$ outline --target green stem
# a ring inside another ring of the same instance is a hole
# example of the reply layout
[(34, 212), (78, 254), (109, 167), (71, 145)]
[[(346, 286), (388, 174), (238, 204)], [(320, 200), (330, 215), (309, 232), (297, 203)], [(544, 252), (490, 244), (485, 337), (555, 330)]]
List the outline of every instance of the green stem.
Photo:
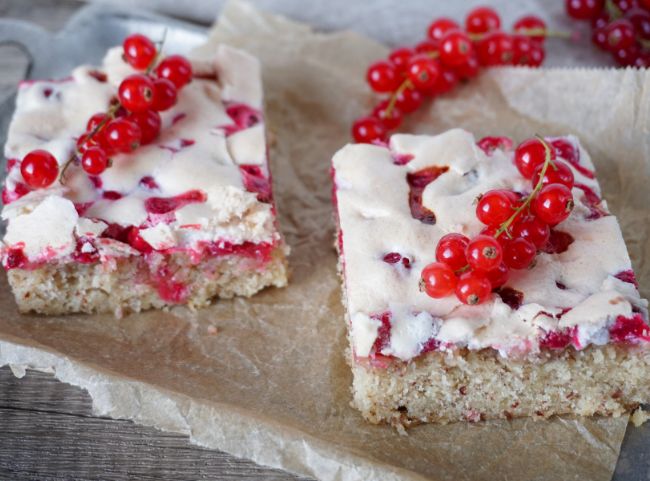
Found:
[(394, 108), (398, 97), (408, 88), (414, 88), (412, 83), (407, 77), (398, 88), (391, 96), (388, 104), (384, 112), (384, 115), (389, 118)]
[(551, 149), (547, 142), (540, 136), (536, 134), (536, 136), (544, 146), (545, 150), (545, 159), (538, 181), (533, 190), (526, 198), (524, 202), (518, 207), (508, 220), (505, 221), (496, 232), (494, 236), (496, 238), (505, 232), (508, 233), (508, 230), (512, 224), (525, 209), (529, 207), (531, 202), (543, 187), (543, 180), (549, 166), (551, 166), (556, 169), (556, 167), (551, 158)]

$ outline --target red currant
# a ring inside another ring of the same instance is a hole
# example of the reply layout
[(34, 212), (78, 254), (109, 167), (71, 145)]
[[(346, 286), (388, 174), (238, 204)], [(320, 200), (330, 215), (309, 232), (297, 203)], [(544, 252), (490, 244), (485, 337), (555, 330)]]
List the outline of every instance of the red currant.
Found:
[(645, 40), (650, 40), (650, 13), (647, 11), (640, 8), (633, 8), (626, 13), (625, 16), (631, 23), (633, 26), (635, 34), (638, 38)]
[(426, 292), (430, 297), (437, 298), (445, 297), (453, 293), (456, 286), (457, 279), (452, 269), (445, 264), (439, 262), (435, 262), (428, 265), (422, 270), (420, 284), (420, 290)]
[(537, 217), (542, 221), (552, 226), (556, 225), (565, 220), (570, 214), (574, 204), (572, 193), (565, 185), (559, 184), (549, 184), (541, 189), (532, 202), (532, 210)]
[(125, 39), (123, 43), (124, 59), (134, 68), (138, 70), (146, 70), (156, 57), (156, 48), (153, 42), (145, 36), (140, 34), (132, 34)]
[(127, 153), (133, 151), (140, 145), (142, 133), (138, 125), (123, 118), (119, 118), (113, 120), (106, 125), (105, 130), (105, 135), (108, 142), (115, 151)]
[(47, 151), (40, 149), (29, 152), (23, 159), (20, 168), (22, 176), (26, 183), (30, 186), (38, 189), (47, 187), (53, 183), (57, 179), (59, 172), (59, 166), (55, 157)]
[(532, 31), (536, 32), (538, 31), (541, 33), (534, 35), (528, 37), (538, 42), (543, 42), (546, 38), (544, 34), (546, 27), (545, 22), (539, 17), (532, 15), (528, 15), (521, 18), (514, 23), (513, 28), (515, 33), (527, 34)]
[[(541, 164), (545, 163), (546, 153), (546, 149), (543, 143), (537, 139), (528, 139), (520, 144), (515, 151), (514, 162), (520, 173), (526, 178), (530, 179), (533, 177), (535, 169)], [(555, 153), (553, 149), (550, 149), (550, 156), (551, 160), (555, 160)]]
[(448, 31), (460, 29), (460, 27), (455, 21), (448, 18), (443, 17), (436, 20), (431, 23), (428, 28), (427, 35), (428, 33), (428, 38), (437, 43), (439, 43), (442, 38)]
[(391, 64), (394, 66), (398, 73), (406, 72), (407, 65), (414, 53), (412, 49), (406, 48), (398, 48), (390, 53), (388, 58)]
[(550, 229), (548, 225), (536, 217), (534, 216), (527, 216), (514, 223), (511, 229), (511, 235), (515, 238), (522, 238), (527, 240), (533, 244), (538, 249), (544, 248), (548, 242), (550, 235)]
[(152, 80), (148, 77), (142, 74), (135, 74), (127, 77), (120, 83), (118, 94), (120, 102), (128, 111), (135, 112), (143, 111), (151, 108), (153, 101), (153, 96), (154, 86)]
[(161, 129), (161, 119), (159, 113), (150, 109), (145, 111), (130, 114), (126, 119), (134, 123), (140, 128), (141, 136), (140, 144), (145, 145), (151, 143), (158, 135)]
[(503, 249), (508, 241), (508, 234), (511, 229), (505, 229), (507, 230), (498, 236), (500, 237), (495, 237), (498, 230), (499, 230), (499, 226), (487, 226), (481, 230), (480, 234), (495, 238)]
[(466, 257), (469, 264), (473, 269), (484, 271), (489, 271), (497, 267), (502, 262), (502, 248), (498, 241), (494, 238), (486, 235), (478, 235), (469, 242), (466, 249)]
[(399, 93), (396, 98), (396, 105), (400, 110), (402, 112), (407, 114), (413, 112), (419, 108), (423, 101), (423, 96), (418, 90), (410, 88), (406, 88)]
[(618, 65), (625, 67), (635, 65), (638, 58), (642, 55), (640, 49), (637, 44), (632, 44), (630, 46), (613, 51), (613, 56)]
[(156, 73), (159, 78), (165, 78), (171, 81), (175, 85), (177, 89), (181, 89), (185, 85), (191, 82), (193, 73), (191, 63), (186, 58), (179, 55), (172, 55), (167, 57), (160, 63), (156, 69)]
[(84, 171), (91, 175), (99, 175), (106, 170), (109, 165), (109, 160), (105, 152), (99, 147), (90, 147), (83, 152), (81, 159), (81, 164)]
[(513, 144), (512, 138), (504, 137), (484, 137), (477, 142), (478, 147), (484, 152), (488, 155), (491, 155), (495, 150), (499, 149), (504, 151), (508, 151), (512, 150)]
[(591, 38), (592, 43), (597, 47), (602, 50), (608, 50), (608, 39), (607, 32), (605, 28), (599, 28), (593, 30)]
[(467, 265), (467, 261), (465, 253), (469, 240), (466, 236), (456, 233), (451, 233), (444, 236), (440, 239), (436, 248), (435, 256), (437, 261), (444, 263), (450, 267), (454, 271), (460, 270)]
[(77, 152), (82, 153), (88, 148), (97, 145), (95, 136), (91, 137), (90, 132), (86, 132), (79, 137), (76, 142)]
[(496, 11), (488, 7), (478, 7), (470, 11), (466, 18), (466, 29), (468, 33), (481, 34), (493, 31), (500, 28), (500, 18)]
[(426, 54), (430, 55), (433, 54), (437, 55), (439, 48), (439, 42), (435, 42), (431, 40), (425, 40), (415, 45), (415, 53), (422, 54)]
[(379, 61), (374, 63), (368, 68), (366, 76), (367, 82), (374, 91), (380, 93), (385, 93), (392, 92), (400, 85), (400, 80), (395, 67), (391, 63), (384, 61)]
[(638, 6), (638, 0), (612, 0), (612, 3), (624, 14), (628, 12), (630, 10)]
[(566, 0), (566, 9), (569, 16), (579, 20), (586, 20), (595, 17), (603, 8), (604, 4), (604, 0)]
[(611, 18), (609, 13), (605, 8), (595, 17), (591, 18), (591, 25), (593, 30), (600, 29), (605, 27), (611, 22)]
[(485, 302), (490, 296), (492, 286), (490, 281), (485, 274), (479, 271), (471, 271), (463, 274), (458, 280), (455, 291), (457, 298), (465, 304), (472, 305), (476, 305)]
[(436, 82), (432, 90), (433, 94), (440, 95), (451, 91), (455, 87), (458, 82), (458, 77), (454, 71), (440, 68), (440, 73)]
[(106, 113), (96, 113), (88, 120), (86, 128), (87, 132), (92, 132), (101, 125), (105, 125), (110, 119)]
[(479, 64), (478, 57), (475, 53), (469, 57), (466, 63), (460, 65), (455, 67), (454, 70), (458, 77), (462, 79), (467, 80), (476, 76), (479, 72)]
[(440, 71), (438, 64), (435, 60), (423, 54), (420, 54), (415, 56), (409, 61), (407, 72), (408, 78), (416, 89), (425, 92), (430, 92), (436, 84)]
[(490, 282), (491, 286), (493, 290), (503, 286), (508, 281), (509, 275), (509, 268), (502, 262), (498, 267), (487, 272), (483, 273), (487, 278)]
[(540, 44), (529, 37), (521, 36), (513, 36), (513, 54), (512, 63), (515, 65), (523, 65), (533, 67), (537, 67), (543, 62), (545, 55), (544, 49)]
[(393, 130), (399, 127), (403, 119), (403, 116), (401, 112), (397, 107), (393, 106), (389, 114), (387, 116), (386, 110), (389, 104), (389, 100), (387, 99), (379, 103), (374, 109), (372, 115), (381, 121), (384, 126), (387, 130)]
[(472, 55), (473, 51), (472, 43), (468, 36), (464, 32), (457, 30), (453, 30), (448, 32), (442, 37), (440, 47), (440, 61), (447, 66), (454, 67), (465, 64)]
[(352, 135), (355, 141), (359, 143), (372, 143), (376, 141), (385, 141), (387, 132), (383, 124), (379, 119), (372, 117), (362, 117), (355, 121), (352, 127)]
[[(572, 189), (574, 184), (574, 176), (572, 170), (566, 163), (560, 161), (556, 161), (547, 167), (544, 177), (541, 184), (546, 185), (556, 183), (562, 184), (566, 186), (570, 189)], [(534, 172), (532, 182), (533, 187), (536, 186), (540, 179), (540, 175), (543, 168), (543, 164), (537, 166)]]
[(512, 36), (500, 31), (495, 31), (488, 34), (477, 43), (477, 51), (479, 63), (484, 66), (491, 66), (506, 65), (511, 63), (514, 55), (514, 48)]
[(626, 19), (618, 19), (609, 24), (606, 28), (607, 40), (607, 46), (610, 51), (615, 51), (628, 48), (635, 44), (634, 28), (631, 22)]
[(538, 43), (533, 42), (529, 54), (529, 59), (527, 65), (530, 67), (539, 67), (543, 62), (545, 58), (545, 51), (542, 45)]
[(153, 82), (153, 100), (151, 106), (152, 109), (158, 111), (165, 111), (175, 105), (177, 98), (177, 90), (174, 84), (170, 80), (164, 79), (155, 79)]
[(507, 243), (503, 251), (503, 261), (510, 269), (523, 269), (529, 267), (532, 263), (535, 257), (537, 251), (532, 242), (522, 238), (516, 238)]
[(498, 189), (489, 191), (482, 195), (477, 204), (476, 211), (476, 215), (479, 221), (488, 226), (498, 226), (510, 218), (515, 210), (518, 199), (516, 195), (512, 192), (504, 189)]

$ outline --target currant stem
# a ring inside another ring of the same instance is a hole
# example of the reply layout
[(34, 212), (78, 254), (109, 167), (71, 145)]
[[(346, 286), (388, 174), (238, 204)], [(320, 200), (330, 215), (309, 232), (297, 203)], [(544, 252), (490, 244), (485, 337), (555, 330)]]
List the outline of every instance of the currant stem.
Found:
[[(539, 36), (555, 38), (561, 38), (572, 39), (574, 38), (574, 34), (570, 32), (558, 31), (552, 31), (542, 28), (531, 28), (529, 29), (522, 29), (512, 33), (513, 35), (530, 36)], [(478, 41), (484, 38), (488, 33), (481, 33), (479, 34), (468, 34), (470, 40), (474, 41)]]
[(162, 49), (166, 40), (167, 32), (168, 28), (164, 28), (162, 37), (160, 41), (156, 42), (157, 46), (157, 52), (156, 54), (147, 68), (144, 73), (146, 75), (150, 74), (154, 67), (160, 59), (162, 53)]
[(413, 84), (409, 79), (405, 79), (399, 87), (395, 91), (391, 96), (388, 104), (384, 112), (385, 117), (390, 117), (391, 114), (394, 108), (398, 97), (408, 88), (413, 88)]
[(551, 158), (551, 149), (547, 142), (540, 136), (536, 135), (535, 137), (537, 137), (543, 145), (545, 149), (545, 160), (541, 171), (539, 175), (539, 179), (532, 192), (527, 196), (525, 200), (515, 211), (499, 228), (494, 235), (495, 239), (505, 232), (509, 235), (508, 230), (514, 221), (519, 215), (523, 211), (528, 208), (533, 199), (542, 188), (543, 186), (543, 180), (549, 166), (550, 165), (556, 168)]

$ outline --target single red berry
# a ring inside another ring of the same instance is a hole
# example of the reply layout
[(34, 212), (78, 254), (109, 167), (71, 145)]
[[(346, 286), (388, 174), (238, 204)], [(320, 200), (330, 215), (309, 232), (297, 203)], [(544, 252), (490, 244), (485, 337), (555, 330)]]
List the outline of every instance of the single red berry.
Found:
[(550, 235), (550, 229), (548, 225), (535, 216), (530, 215), (523, 218), (514, 223), (511, 229), (511, 235), (515, 238), (522, 238), (527, 240), (533, 244), (538, 249), (544, 248), (548, 242)]
[(82, 153), (88, 148), (97, 145), (97, 138), (94, 136), (91, 137), (90, 132), (86, 132), (78, 137), (76, 142), (77, 152)]
[(541, 189), (532, 202), (532, 211), (540, 220), (552, 226), (556, 225), (563, 221), (569, 216), (574, 205), (573, 197), (570, 189), (561, 184), (549, 184)]
[(193, 73), (191, 63), (186, 58), (179, 55), (172, 55), (167, 57), (160, 63), (156, 69), (156, 73), (159, 78), (165, 78), (169, 80), (179, 89), (191, 82)]
[(479, 66), (478, 56), (474, 53), (469, 57), (465, 63), (458, 66), (454, 67), (454, 71), (460, 79), (467, 80), (472, 78), (476, 76), (479, 72)]
[(538, 43), (533, 42), (529, 54), (529, 59), (527, 65), (530, 67), (539, 67), (543, 62), (545, 58), (545, 51), (542, 45)]
[(650, 68), (650, 53), (646, 53), (639, 55), (636, 59), (634, 63), (634, 66), (638, 68)]
[(379, 119), (372, 117), (363, 117), (358, 119), (353, 123), (352, 130), (352, 135), (355, 141), (359, 143), (372, 143), (376, 141), (384, 141), (386, 138), (386, 129), (383, 124)]
[(477, 142), (478, 147), (484, 152), (488, 155), (492, 155), (493, 152), (498, 149), (505, 151), (511, 151), (513, 146), (513, 141), (508, 137), (484, 137)]
[(543, 62), (545, 55), (544, 47), (529, 37), (517, 35), (513, 37), (513, 54), (512, 63), (515, 65), (521, 65), (533, 67), (538, 67)]
[[(546, 23), (540, 18), (533, 15), (527, 15), (519, 19), (514, 23), (513, 28), (514, 32), (529, 36), (533, 40), (537, 42), (543, 42), (545, 39)], [(529, 34), (535, 32), (534, 36)], [(537, 32), (541, 32), (538, 35)]]
[(486, 301), (490, 296), (492, 286), (490, 281), (483, 272), (477, 271), (470, 271), (461, 275), (457, 282), (455, 292), (458, 299), (465, 304), (472, 305), (480, 304)]
[(412, 88), (405, 88), (397, 95), (396, 100), (396, 105), (400, 110), (402, 112), (407, 114), (417, 110), (423, 101), (423, 97), (421, 93), (417, 90)]
[(422, 270), (420, 282), (420, 290), (424, 292), (431, 297), (436, 298), (441, 298), (452, 294), (456, 286), (457, 279), (452, 269), (445, 264), (439, 262), (435, 262), (428, 265)]
[(453, 30), (457, 30), (461, 28), (454, 20), (447, 18), (442, 17), (433, 21), (429, 26), (427, 32), (428, 38), (435, 42), (439, 43), (442, 38), (448, 31)]
[(435, 85), (440, 74), (440, 70), (437, 61), (423, 54), (419, 54), (412, 57), (407, 68), (407, 73), (408, 77), (415, 88), (423, 92), (430, 92)]
[(151, 108), (153, 101), (153, 96), (154, 86), (152, 80), (144, 74), (134, 74), (125, 78), (120, 84), (118, 92), (119, 99), (122, 105), (130, 112), (140, 112)]
[(613, 57), (617, 64), (623, 67), (635, 65), (638, 59), (642, 54), (641, 50), (636, 43), (624, 48), (618, 49), (612, 52)]
[(158, 111), (165, 111), (175, 105), (177, 98), (177, 90), (174, 84), (169, 79), (155, 79), (153, 82), (153, 100), (151, 106), (152, 109)]
[(138, 70), (146, 70), (155, 58), (157, 52), (154, 44), (150, 39), (143, 35), (139, 34), (133, 34), (125, 38), (123, 43), (124, 59), (134, 68)]
[(108, 114), (100, 112), (95, 114), (91, 116), (87, 123), (87, 127), (86, 128), (87, 132), (92, 132), (101, 125), (104, 125), (110, 120)]
[[(574, 176), (570, 167), (564, 162), (556, 160), (553, 164), (549, 164), (547, 168), (541, 184), (546, 185), (556, 183), (562, 184), (566, 186), (570, 189), (572, 189), (574, 184)], [(533, 187), (536, 186), (539, 181), (541, 172), (543, 168), (543, 164), (537, 166), (533, 174), (532, 183)]]
[(468, 33), (481, 34), (500, 29), (500, 18), (496, 11), (489, 7), (482, 6), (475, 8), (467, 15), (465, 25)]
[(390, 63), (386, 61), (379, 61), (370, 65), (367, 71), (366, 78), (369, 85), (375, 92), (384, 93), (392, 92), (400, 85), (400, 79), (395, 67)]
[(464, 32), (457, 30), (453, 30), (446, 33), (441, 39), (439, 55), (440, 55), (440, 61), (445, 65), (452, 67), (460, 66), (466, 63), (473, 53), (473, 49), (471, 41), (468, 36)]
[(517, 238), (508, 242), (503, 251), (503, 261), (510, 269), (523, 269), (529, 267), (532, 263), (535, 257), (537, 250), (531, 241), (521, 238)]
[(514, 44), (512, 36), (500, 31), (495, 31), (488, 34), (480, 40), (478, 42), (476, 47), (479, 63), (484, 66), (490, 66), (507, 65), (512, 62), (514, 54)]
[(55, 157), (47, 151), (40, 149), (29, 152), (23, 159), (20, 168), (22, 176), (26, 183), (31, 187), (38, 189), (47, 187), (53, 183), (57, 179), (59, 171), (58, 163)]
[(605, 28), (593, 29), (591, 37), (591, 42), (598, 48), (602, 50), (608, 50), (607, 39), (607, 32)]
[(386, 130), (393, 130), (399, 127), (403, 119), (403, 116), (401, 112), (397, 107), (393, 106), (388, 116), (386, 110), (389, 104), (389, 100), (387, 99), (379, 103), (373, 110), (372, 115), (381, 121), (384, 126)]
[(414, 54), (413, 50), (406, 48), (398, 48), (390, 53), (388, 58), (389, 62), (393, 65), (398, 73), (404, 73), (411, 58)]
[(447, 265), (454, 271), (460, 270), (467, 265), (467, 261), (465, 253), (467, 246), (469, 243), (469, 238), (459, 233), (451, 233), (442, 237), (439, 241), (435, 251), (436, 260)]
[(140, 145), (142, 133), (138, 125), (123, 118), (119, 118), (113, 120), (106, 125), (105, 130), (105, 136), (108, 142), (115, 151), (126, 153), (133, 151)]
[(439, 74), (438, 78), (435, 84), (432, 89), (432, 93), (436, 95), (440, 95), (451, 91), (457, 84), (459, 79), (456, 73), (452, 70), (441, 68)]
[(624, 14), (628, 12), (630, 10), (638, 6), (638, 0), (612, 0), (612, 3)]
[(592, 18), (599, 14), (599, 13), (603, 8), (604, 4), (604, 0), (566, 0), (565, 7), (566, 5), (566, 10), (569, 16), (575, 19), (582, 20), (587, 20)]
[[(546, 149), (543, 143), (539, 140), (534, 138), (526, 140), (519, 145), (515, 151), (514, 161), (517, 168), (524, 177), (530, 179), (533, 177), (535, 169), (541, 164), (545, 163), (546, 155)], [(551, 160), (555, 161), (555, 153), (553, 149), (550, 149), (550, 156)]]
[(646, 10), (650, 10), (650, 0), (638, 0), (639, 4), (640, 7)]
[(425, 40), (415, 45), (415, 54), (426, 54), (430, 55), (433, 54), (437, 55), (439, 48), (439, 43), (432, 40)]
[(84, 171), (91, 175), (99, 175), (106, 170), (109, 165), (109, 160), (105, 152), (99, 147), (90, 147), (83, 152), (81, 159), (81, 164)]
[(481, 273), (484, 274), (490, 282), (492, 289), (493, 290), (503, 286), (508, 281), (509, 275), (509, 268), (502, 262), (498, 267), (487, 272)]
[(495, 189), (487, 192), (481, 196), (477, 204), (476, 211), (476, 215), (479, 221), (486, 225), (493, 226), (498, 226), (510, 218), (514, 212), (516, 208), (518, 200), (517, 196), (511, 191), (503, 189)]
[(631, 23), (633, 25), (635, 36), (640, 39), (646, 40), (650, 40), (650, 13), (644, 9), (636, 7), (628, 11), (625, 16)]
[(615, 52), (615, 51), (628, 48), (635, 44), (636, 38), (635, 40), (634, 28), (629, 19), (618, 19), (609, 24), (606, 28), (607, 40), (607, 46), (610, 51)]
[(607, 9), (603, 9), (599, 14), (591, 19), (591, 25), (593, 30), (600, 29), (606, 27), (611, 21), (611, 17)]
[(140, 145), (147, 145), (156, 139), (161, 129), (161, 119), (159, 113), (153, 110), (147, 110), (142, 112), (133, 113), (128, 116), (126, 120), (133, 122), (140, 128), (141, 134)]
[(466, 257), (469, 265), (474, 269), (485, 271), (489, 271), (497, 267), (502, 262), (502, 248), (498, 241), (494, 238), (486, 235), (478, 235), (470, 241), (466, 249)]

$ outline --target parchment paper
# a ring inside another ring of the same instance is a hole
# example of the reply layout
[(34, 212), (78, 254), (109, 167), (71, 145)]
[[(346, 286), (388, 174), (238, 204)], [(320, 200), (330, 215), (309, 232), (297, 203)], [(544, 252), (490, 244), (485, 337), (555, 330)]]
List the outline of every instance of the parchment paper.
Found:
[[(347, 141), (351, 120), (369, 108), (372, 100), (363, 78), (367, 63), (387, 53), (382, 46), (352, 33), (313, 34), (308, 27), (261, 13), (245, 3), (231, 3), (223, 12), (209, 45), (222, 41), (249, 50), (263, 61), (268, 123), (276, 139), (271, 153), (282, 228), (292, 248), (293, 277), (289, 289), (269, 290), (253, 298), (224, 301), (196, 313), (180, 307), (168, 312), (153, 311), (120, 319), (109, 316), (19, 316), (3, 275), (0, 303), (0, 364), (51, 370), (62, 380), (88, 389), (97, 413), (188, 434), (195, 443), (324, 480), (517, 480), (611, 479), (628, 418), (526, 420), (416, 427), (405, 436), (388, 427), (367, 425), (349, 405), (351, 376), (344, 357), (346, 340), (334, 249), (328, 172), (331, 155)], [(650, 285), (649, 205), (648, 74), (630, 70), (532, 70), (512, 69), (493, 70), (422, 111), (403, 129), (431, 133), (461, 125), (479, 134), (509, 134), (519, 139), (538, 133), (545, 135), (575, 133), (594, 156), (612, 210), (620, 216), (645, 296)]]

